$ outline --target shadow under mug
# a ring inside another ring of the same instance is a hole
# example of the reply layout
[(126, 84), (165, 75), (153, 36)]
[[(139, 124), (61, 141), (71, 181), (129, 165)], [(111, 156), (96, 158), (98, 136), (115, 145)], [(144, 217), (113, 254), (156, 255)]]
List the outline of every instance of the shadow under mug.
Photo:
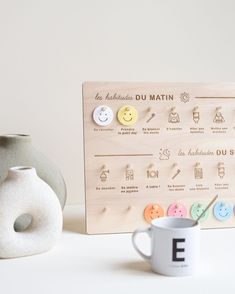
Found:
[[(163, 217), (152, 220), (151, 227), (144, 229), (139, 229), (134, 232), (132, 236), (132, 242), (135, 249), (141, 257), (150, 262), (152, 270), (157, 273), (169, 276), (185, 276), (194, 274), (198, 268), (200, 256), (200, 224), (194, 220), (187, 218), (167, 217)], [(136, 238), (139, 233), (145, 233), (151, 238), (151, 255), (144, 254), (138, 247), (136, 243)]]

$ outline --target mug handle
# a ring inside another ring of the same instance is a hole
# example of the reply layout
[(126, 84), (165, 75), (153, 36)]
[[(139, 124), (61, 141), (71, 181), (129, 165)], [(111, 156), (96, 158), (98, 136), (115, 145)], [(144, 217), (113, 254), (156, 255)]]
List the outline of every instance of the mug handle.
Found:
[(136, 243), (136, 238), (139, 233), (146, 233), (150, 238), (151, 236), (151, 227), (150, 227), (146, 229), (137, 229), (132, 235), (132, 242), (133, 246), (139, 255), (144, 259), (148, 261), (150, 261), (151, 257), (151, 255), (147, 255), (142, 252), (138, 247)]

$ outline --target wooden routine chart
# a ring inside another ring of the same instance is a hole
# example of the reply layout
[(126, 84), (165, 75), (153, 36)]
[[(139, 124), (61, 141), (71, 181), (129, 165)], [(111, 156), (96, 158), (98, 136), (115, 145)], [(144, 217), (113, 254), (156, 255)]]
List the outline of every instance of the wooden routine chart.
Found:
[(86, 212), (86, 227), (88, 233), (107, 233), (130, 232), (137, 228), (146, 226), (155, 218), (165, 216), (189, 217), (196, 219), (215, 195), (220, 195), (217, 201), (200, 220), (202, 228), (235, 227), (235, 216), (234, 212), (235, 200), (235, 83), (142, 83), (120, 82), (85, 82), (83, 87), (84, 139), (85, 173)]

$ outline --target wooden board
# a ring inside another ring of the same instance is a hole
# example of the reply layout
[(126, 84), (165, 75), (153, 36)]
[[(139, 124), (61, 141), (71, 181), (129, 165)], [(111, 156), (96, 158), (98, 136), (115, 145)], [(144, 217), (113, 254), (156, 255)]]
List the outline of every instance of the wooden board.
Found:
[[(214, 195), (218, 194), (223, 207), (225, 219), (219, 220), (212, 207), (206, 220), (200, 222), (203, 228), (235, 227), (234, 209), (235, 201), (235, 83), (217, 83), (213, 84), (199, 83), (140, 83), (118, 82), (85, 82), (83, 86), (84, 134), (86, 210), (86, 225), (88, 233), (107, 233), (130, 232), (139, 227), (143, 227), (149, 225), (144, 216), (144, 208), (150, 204), (155, 204), (163, 208), (165, 216), (171, 203), (178, 203), (186, 208), (188, 217), (191, 217), (191, 210), (193, 203), (198, 202), (203, 205), (207, 204)], [(93, 112), (95, 108), (103, 105), (110, 107), (113, 113), (113, 121), (107, 126), (98, 126), (93, 119)], [(128, 126), (122, 125), (119, 121), (117, 116), (119, 109), (123, 107), (134, 107), (138, 113), (138, 118), (135, 124)], [(224, 207), (228, 208), (229, 217), (225, 216)]]

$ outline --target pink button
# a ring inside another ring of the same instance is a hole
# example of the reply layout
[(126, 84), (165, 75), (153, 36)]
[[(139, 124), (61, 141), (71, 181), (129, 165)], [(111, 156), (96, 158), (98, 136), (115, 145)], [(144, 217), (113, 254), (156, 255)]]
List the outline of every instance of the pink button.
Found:
[(174, 203), (170, 205), (168, 209), (167, 214), (168, 216), (177, 217), (186, 217), (187, 215), (187, 210), (185, 206), (183, 204), (179, 203)]

